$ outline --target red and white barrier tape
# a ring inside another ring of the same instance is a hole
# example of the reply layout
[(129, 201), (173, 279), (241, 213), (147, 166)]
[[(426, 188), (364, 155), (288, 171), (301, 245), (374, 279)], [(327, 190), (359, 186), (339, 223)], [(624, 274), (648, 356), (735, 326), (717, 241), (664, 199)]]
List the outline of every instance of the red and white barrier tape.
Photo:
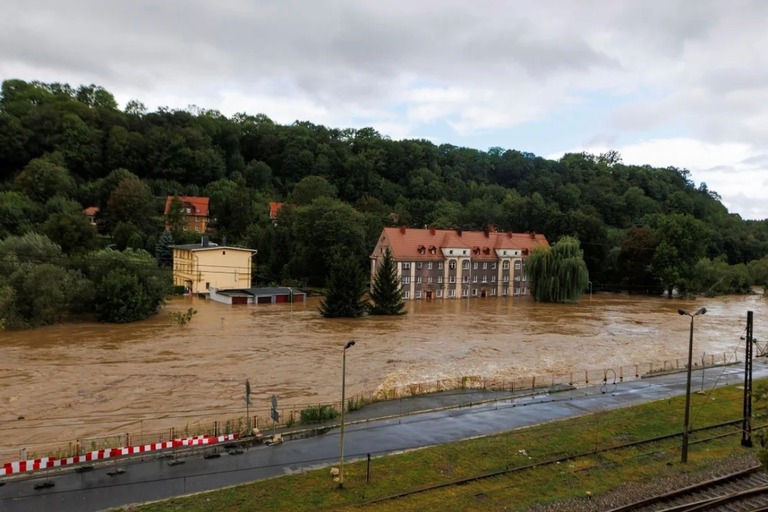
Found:
[(199, 446), (220, 443), (237, 439), (237, 434), (229, 434), (215, 437), (206, 435), (187, 438), (181, 438), (159, 443), (98, 450), (77, 456), (59, 459), (44, 457), (32, 460), (28, 460), (6, 463), (0, 468), (0, 477), (18, 473), (65, 466), (141, 453), (145, 453), (180, 447)]

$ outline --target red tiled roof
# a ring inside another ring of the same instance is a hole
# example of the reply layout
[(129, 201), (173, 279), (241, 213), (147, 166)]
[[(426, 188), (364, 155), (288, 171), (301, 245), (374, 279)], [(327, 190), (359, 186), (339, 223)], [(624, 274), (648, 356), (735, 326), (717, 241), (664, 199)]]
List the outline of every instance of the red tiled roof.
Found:
[(88, 216), (93, 216), (97, 214), (100, 210), (99, 207), (93, 206), (89, 206), (91, 207), (88, 207), (83, 210), (85, 215)]
[(209, 210), (209, 197), (183, 196), (168, 196), (166, 201), (164, 213), (167, 215), (169, 212), (171, 203), (174, 197), (178, 197), (181, 202), (185, 205), (185, 209), (190, 207), (191, 211), (190, 215), (201, 216), (208, 216)]
[(378, 256), (377, 251), (380, 247), (388, 246), (396, 260), (404, 261), (433, 260), (443, 260), (443, 255), (440, 248), (455, 249), (469, 249), (468, 256), (478, 260), (497, 260), (496, 250), (517, 249), (529, 251), (539, 245), (549, 245), (544, 235), (532, 233), (492, 232), (451, 230), (398, 228), (392, 227), (384, 229), (372, 257)]
[(278, 215), (284, 204), (285, 203), (279, 202), (270, 202), (269, 205), (269, 215), (270, 219), (276, 219)]

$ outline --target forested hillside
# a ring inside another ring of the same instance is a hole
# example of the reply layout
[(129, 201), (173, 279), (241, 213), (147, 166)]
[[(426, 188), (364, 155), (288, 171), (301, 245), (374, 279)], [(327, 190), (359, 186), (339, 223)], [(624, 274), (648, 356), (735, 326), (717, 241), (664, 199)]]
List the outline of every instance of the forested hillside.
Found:
[[(654, 294), (671, 287), (696, 293), (740, 293), (768, 279), (768, 221), (744, 221), (724, 208), (715, 192), (693, 182), (685, 169), (623, 165), (619, 154), (569, 154), (555, 162), (518, 150), (495, 148), (483, 151), (420, 140), (393, 141), (372, 129), (337, 129), (300, 121), (288, 126), (276, 124), (264, 115), (237, 114), (229, 118), (216, 111), (200, 109), (148, 111), (139, 101), (132, 101), (121, 111), (111, 94), (103, 88), (5, 80), (0, 98), (0, 316), (10, 325), (33, 325), (51, 322), (72, 311), (94, 312), (107, 321), (129, 321), (156, 312), (167, 278), (157, 272), (156, 255), (165, 263), (169, 237), (164, 235), (163, 205), (168, 194), (209, 196), (215, 239), (258, 249), (256, 282), (323, 286), (330, 257), (337, 252), (356, 255), (363, 269), (383, 225), (472, 229), (489, 229), (544, 233), (552, 243), (565, 234), (580, 239), (593, 288)], [(124, 305), (104, 306), (106, 298), (122, 290), (126, 297), (152, 297), (136, 314), (118, 318), (103, 309), (135, 310)], [(89, 225), (81, 210), (98, 205), (100, 234)], [(268, 201), (286, 202), (276, 223), (268, 219)], [(189, 234), (176, 232), (175, 243), (189, 241)]]

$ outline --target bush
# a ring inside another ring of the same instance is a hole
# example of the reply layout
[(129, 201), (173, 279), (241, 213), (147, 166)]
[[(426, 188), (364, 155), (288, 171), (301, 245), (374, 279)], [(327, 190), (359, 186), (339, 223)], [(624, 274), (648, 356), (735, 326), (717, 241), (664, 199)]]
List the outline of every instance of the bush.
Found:
[(317, 406), (310, 406), (304, 409), (300, 413), (300, 424), (304, 425), (316, 423), (335, 418), (339, 416), (339, 412), (331, 405), (319, 405)]

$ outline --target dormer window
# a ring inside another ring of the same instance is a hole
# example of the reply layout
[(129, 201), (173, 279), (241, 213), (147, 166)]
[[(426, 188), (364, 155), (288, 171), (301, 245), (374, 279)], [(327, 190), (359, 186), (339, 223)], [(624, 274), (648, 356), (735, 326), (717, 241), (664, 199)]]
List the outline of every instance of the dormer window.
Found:
[(429, 250), (430, 254), (436, 254), (436, 247), (432, 245), (432, 246), (429, 247)]
[(486, 247), (484, 248), (483, 249), (483, 253), (487, 255), (489, 255), (491, 251), (490, 247)]
[(426, 250), (425, 246), (421, 245), (419, 245), (417, 249), (418, 249), (419, 254), (425, 254)]

